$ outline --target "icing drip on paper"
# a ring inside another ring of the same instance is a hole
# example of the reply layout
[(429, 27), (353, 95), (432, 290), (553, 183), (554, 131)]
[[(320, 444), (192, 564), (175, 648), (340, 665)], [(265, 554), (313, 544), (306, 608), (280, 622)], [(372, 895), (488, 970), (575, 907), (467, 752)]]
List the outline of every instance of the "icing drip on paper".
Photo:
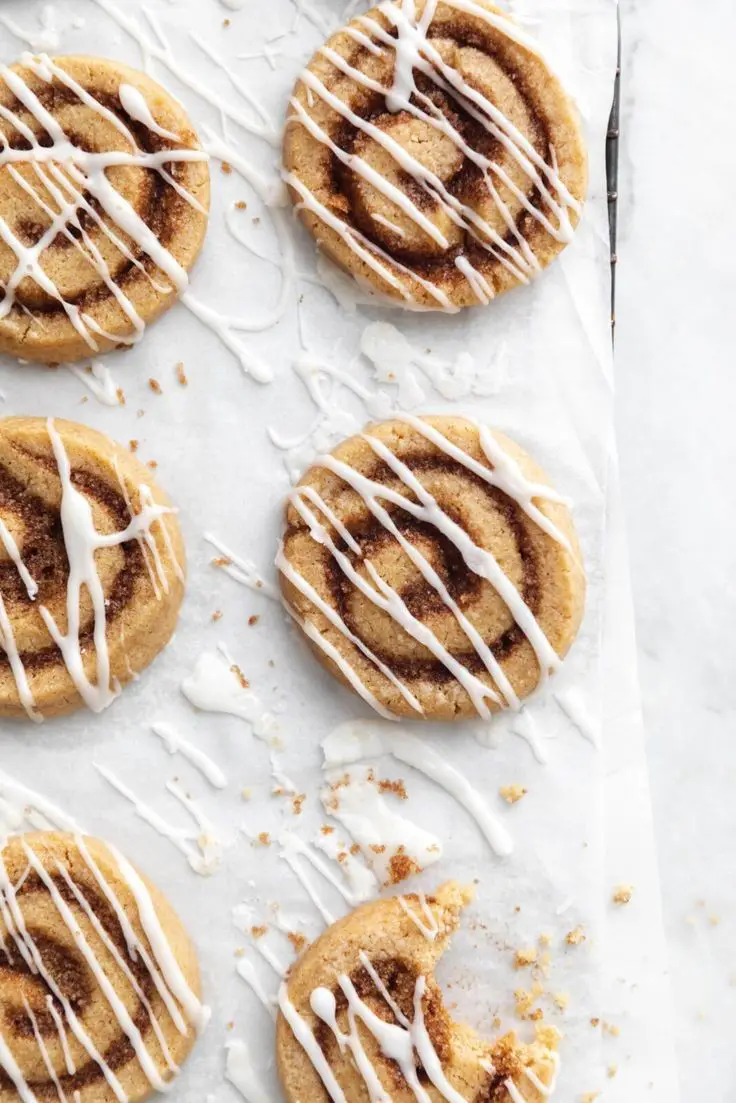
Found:
[(104, 405), (112, 407), (121, 405), (120, 391), (109, 370), (101, 361), (93, 360), (90, 364), (88, 370), (77, 364), (66, 364), (67, 369)]
[(321, 742), (325, 768), (335, 768), (382, 756), (389, 755), (419, 771), (455, 798), (475, 820), (492, 850), (499, 856), (508, 856), (513, 850), (512, 839), (502, 824), (491, 812), (482, 796), (462, 774), (421, 739), (395, 728), (385, 733), (376, 723), (354, 722), (339, 726)]
[(166, 790), (180, 802), (194, 822), (196, 830), (179, 828), (173, 825), (143, 800), (108, 767), (95, 763), (96, 768), (103, 778), (123, 797), (131, 804), (136, 814), (163, 837), (169, 840), (186, 858), (193, 871), (202, 876), (208, 876), (219, 870), (222, 860), (223, 844), (216, 834), (214, 826), (200, 809), (198, 804), (173, 781), (167, 783)]
[(214, 565), (223, 570), (230, 578), (244, 586), (264, 595), (272, 600), (279, 601), (280, 595), (277, 587), (263, 578), (252, 561), (240, 557), (233, 552), (212, 533), (206, 532), (203, 538), (220, 553), (221, 558), (214, 561)]
[(442, 847), (439, 839), (390, 807), (377, 787), (373, 771), (366, 767), (358, 767), (346, 775), (340, 770), (329, 771), (326, 776), (328, 784), (319, 793), (325, 812), (340, 823), (360, 848), (363, 857), (383, 885), (396, 883), (411, 872), (418, 872), (439, 860), (442, 855)]
[[(361, 35), (377, 49), (386, 48), (395, 52), (392, 86), (386, 87), (353, 66), (327, 44), (319, 52), (356, 85), (384, 97), (389, 112), (405, 112), (445, 137), (478, 170), (488, 195), (501, 216), (507, 232), (503, 236), (472, 207), (460, 201), (432, 171), (380, 127), (356, 113), (308, 68), (300, 74), (311, 105), (317, 97), (354, 129), (377, 144), (447, 218), (521, 282), (527, 282), (540, 266), (497, 187), (504, 184), (523, 209), (557, 241), (568, 243), (573, 231), (569, 211), (579, 212), (580, 204), (570, 193), (559, 176), (553, 149), (548, 163), (499, 108), (444, 61), (428, 34), (436, 8), (436, 0), (428, 0), (418, 20), (414, 0), (383, 2), (378, 8), (395, 31), (395, 38), (370, 16), (357, 16), (362, 32), (349, 27), (351, 38)], [(453, 307), (443, 292), (414, 271), (393, 260), (378, 245), (327, 209), (293, 171), (284, 178), (299, 196), (297, 207), (306, 209), (335, 231), (350, 249), (411, 305), (415, 299), (400, 276), (408, 275), (428, 291), (441, 308), (450, 311)], [(405, 191), (397, 187), (359, 155), (342, 150), (296, 98), (291, 97), (290, 125), (301, 125), (336, 158), (385, 197), (444, 251), (449, 249), (449, 241)], [(539, 196), (540, 207), (535, 207), (500, 164), (471, 147), (429, 96), (417, 88), (416, 71), (462, 105), (465, 111), (488, 132), (522, 171)], [(487, 22), (503, 34), (521, 41), (511, 22), (471, 0), (452, 0), (451, 6)], [(486, 303), (495, 292), (465, 254), (454, 261), (478, 301)], [(524, 45), (538, 52), (523, 35)]]
[[(28, 864), (51, 901), (90, 972), (122, 1034), (126, 1038), (146, 1079), (155, 1090), (168, 1091), (170, 1080), (162, 1075), (134, 1017), (77, 919), (79, 909), (145, 1011), (147, 1019), (170, 1074), (177, 1074), (162, 1027), (136, 976), (83, 891), (63, 862), (55, 859), (51, 868), (46, 867), (32, 846), (22, 840), (21, 845)], [(185, 1035), (191, 1025), (199, 1033), (205, 1026), (211, 1014), (189, 987), (158, 918), (148, 889), (133, 868), (112, 846), (108, 846), (120, 876), (133, 897), (139, 921), (145, 933), (150, 952), (138, 938), (118, 896), (93, 857), (82, 834), (76, 833), (73, 841), (96, 884), (117, 919), (126, 942), (129, 958), (144, 965), (177, 1030)], [(98, 1069), (117, 1101), (127, 1103), (128, 1096), (111, 1067), (97, 1048), (52, 971), (48, 968), (25, 919), (21, 886), (12, 884), (0, 853), (0, 915), (16, 949), (31, 974), (39, 976), (50, 992), (45, 1002), (58, 1034), (68, 1076), (77, 1071), (70, 1053), (68, 1035), (72, 1035)], [(37, 1098), (0, 1030), (0, 1066), (10, 1078), (23, 1103), (37, 1103)], [(62, 1103), (66, 1099), (31, 1007), (24, 998), (24, 1006), (42, 1061)], [(65, 884), (65, 893), (59, 890), (57, 878)]]
[(209, 712), (222, 713), (238, 717), (249, 723), (255, 736), (268, 743), (272, 743), (278, 727), (275, 716), (264, 707), (259, 699), (249, 688), (239, 669), (222, 647), (222, 657), (210, 652), (204, 652), (197, 661), (193, 674), (183, 681), (181, 687), (183, 694), (194, 707)]
[(598, 750), (600, 750), (600, 724), (589, 713), (579, 690), (574, 688), (555, 693), (554, 699), (564, 714), (571, 722), (585, 740)]
[[(228, 1081), (232, 1084), (248, 1103), (273, 1103), (273, 1096), (264, 1086), (256, 1070), (252, 1055), (245, 1041), (241, 1039), (230, 1039), (226, 1044), (226, 1066), (225, 1075)], [(223, 0), (227, 6), (235, 7), (241, 0)]]
[[(361, 437), (398, 478), (412, 497), (365, 475), (348, 464), (324, 452), (314, 463), (334, 473), (359, 495), (367, 509), (390, 534), (457, 621), (500, 693), (494, 690), (456, 658), (429, 627), (413, 615), (397, 591), (384, 581), (370, 560), (364, 557), (360, 546), (313, 487), (295, 487), (288, 499), (305, 523), (314, 542), (328, 550), (345, 578), (365, 597), (395, 621), (401, 629), (428, 650), (465, 689), (480, 717), (488, 720), (492, 714), (486, 702), (518, 708), (520, 702), (500, 663), (422, 552), (403, 535), (383, 501), (394, 504), (419, 521), (432, 526), (458, 550), (468, 570), (489, 582), (502, 598), (519, 628), (523, 631), (538, 660), (541, 682), (562, 663), (522, 596), (491, 551), (476, 544), (470, 535), (446, 512), (409, 467), (377, 437), (365, 432)], [(483, 465), (425, 421), (407, 413), (399, 418), (463, 467), (512, 499), (541, 530), (575, 556), (568, 539), (535, 504), (538, 499), (560, 502), (562, 498), (548, 486), (528, 481), (516, 462), (505, 453), (486, 426), (477, 425), (480, 443), (491, 467)], [(334, 608), (320, 596), (288, 560), (281, 543), (275, 562), (280, 571), (398, 690), (415, 711), (422, 713), (418, 702), (387, 665), (371, 652)], [(310, 622), (286, 606), (308, 636), (336, 661), (357, 692), (384, 718), (395, 718), (380, 704), (352, 666)], [(360, 559), (370, 582), (337, 543), (339, 539)], [(320, 520), (316, 511), (329, 523), (335, 535)]]
[(204, 752), (180, 734), (169, 722), (154, 722), (151, 726), (151, 731), (160, 738), (170, 755), (179, 754), (193, 765), (210, 783), (214, 788), (221, 789), (227, 785), (227, 779), (224, 773), (216, 763)]

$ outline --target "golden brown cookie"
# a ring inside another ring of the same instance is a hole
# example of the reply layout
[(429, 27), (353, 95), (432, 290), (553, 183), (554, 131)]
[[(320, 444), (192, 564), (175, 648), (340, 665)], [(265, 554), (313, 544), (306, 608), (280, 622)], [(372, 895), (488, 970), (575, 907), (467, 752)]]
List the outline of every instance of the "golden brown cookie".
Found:
[(173, 633), (184, 591), (185, 554), (180, 529), (167, 498), (151, 479), (151, 472), (122, 447), (87, 426), (56, 419), (12, 417), (0, 422), (0, 716), (48, 716), (72, 711), (85, 703), (96, 712), (106, 708), (126, 683), (154, 659)]
[(482, 303), (538, 274), (570, 241), (581, 212), (587, 181), (587, 159), (576, 108), (524, 30), (487, 0), (418, 0), (410, 5), (394, 0), (353, 19), (320, 49), (300, 76), (292, 96), (284, 142), (284, 160), (291, 197), (318, 245), (355, 278), (407, 307), (453, 310)]
[(116, 61), (84, 56), (51, 58), (29, 56), (0, 75), (3, 142), (0, 147), (0, 289), (0, 350), (22, 358), (53, 363), (76, 360), (138, 339), (146, 326), (174, 303), (184, 287), (205, 235), (209, 202), (209, 171), (195, 131), (179, 103), (148, 76)]
[(445, 720), (487, 715), (505, 705), (516, 707), (561, 660), (574, 640), (582, 615), (586, 583), (570, 512), (534, 461), (519, 446), (501, 434), (458, 416), (416, 418), (409, 415), (370, 426), (315, 461), (288, 498), (284, 540), (277, 559), (284, 599), (321, 663), (381, 713)]
[(555, 1030), (541, 1029), (535, 1042), (525, 1046), (512, 1032), (492, 1043), (483, 1041), (468, 1025), (452, 1022), (433, 973), (473, 892), (449, 881), (432, 896), (414, 894), (369, 902), (335, 923), (308, 948), (293, 967), (279, 998), (280, 1013), (277, 1025), (277, 1064), (287, 1103), (312, 1103), (325, 1098), (325, 1087), (333, 1100), (338, 1098), (335, 1087), (349, 1103), (363, 1103), (384, 1093), (396, 1103), (414, 1103), (423, 1088), (432, 1103), (459, 1097), (469, 1101), (542, 1103), (553, 1087), (557, 1063)]
[(91, 837), (43, 831), (12, 837), (0, 854), (0, 1103), (66, 1098), (81, 1103), (111, 1103), (124, 1097), (134, 1103), (165, 1087), (189, 1053), (209, 1013), (200, 1002), (200, 980), (195, 948), (166, 898), (107, 844)]

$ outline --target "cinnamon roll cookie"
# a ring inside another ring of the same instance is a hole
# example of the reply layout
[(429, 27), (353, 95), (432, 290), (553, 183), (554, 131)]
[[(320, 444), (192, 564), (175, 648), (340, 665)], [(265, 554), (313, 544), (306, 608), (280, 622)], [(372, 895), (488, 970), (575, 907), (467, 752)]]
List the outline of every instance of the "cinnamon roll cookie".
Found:
[(302, 954), (280, 992), (277, 1031), (277, 1063), (287, 1103), (312, 1103), (326, 1096), (355, 1103), (389, 1097), (397, 1103), (462, 1099), (472, 1103), (541, 1103), (552, 1094), (557, 1064), (556, 1031), (543, 1027), (532, 1044), (522, 1044), (512, 1032), (492, 1043), (484, 1041), (468, 1026), (453, 1022), (446, 1009), (433, 972), (472, 893), (450, 882), (432, 896), (412, 895), (372, 901), (335, 923)]
[(576, 108), (530, 38), (510, 18), (487, 0), (389, 0), (350, 22), (320, 49), (300, 76), (291, 99), (284, 142), (285, 179), (302, 220), (323, 250), (357, 279), (407, 307), (450, 311), (482, 303), (538, 274), (570, 241), (581, 212), (587, 177), (586, 155)]
[(91, 837), (48, 832), (13, 836), (0, 854), (0, 1102), (66, 1100), (78, 1103), (138, 1103), (156, 1090), (165, 1090), (208, 1019), (208, 1009), (201, 1004), (199, 971), (194, 947), (169, 903), (112, 846)]
[(48, 362), (70, 361), (138, 340), (146, 326), (173, 303), (187, 285), (187, 274), (200, 250), (206, 229), (209, 200), (209, 170), (191, 123), (178, 102), (149, 77), (118, 62), (90, 57), (59, 57), (25, 54), (17, 65), (0, 67), (0, 350), (27, 359)]
[(476, 716), (486, 718), (499, 707), (515, 707), (560, 663), (578, 631), (584, 605), (585, 579), (570, 511), (532, 459), (508, 438), (472, 421), (456, 417), (404, 417), (372, 425), (316, 460), (288, 498), (285, 534), (276, 559), (285, 603), (322, 663), (382, 715), (447, 720)]
[(126, 683), (157, 656), (174, 630), (184, 590), (184, 548), (174, 512), (163, 492), (150, 480), (150, 472), (126, 450), (91, 428), (62, 420), (16, 417), (0, 421), (0, 716), (29, 716), (33, 719), (71, 711), (84, 704), (96, 712), (108, 707)]

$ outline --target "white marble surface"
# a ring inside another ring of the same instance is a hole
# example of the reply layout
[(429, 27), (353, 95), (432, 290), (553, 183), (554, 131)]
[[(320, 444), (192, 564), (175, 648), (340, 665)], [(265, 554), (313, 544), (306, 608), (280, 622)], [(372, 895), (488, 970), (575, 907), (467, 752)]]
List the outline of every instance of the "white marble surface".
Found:
[(736, 228), (736, 210), (730, 200), (734, 148), (732, 140), (736, 79), (731, 52), (736, 23), (734, 0), (711, 0), (696, 20), (690, 0), (623, 0), (624, 65), (617, 346), (618, 427), (637, 619), (638, 647), (666, 925), (669, 943), (683, 1098), (725, 1103), (736, 1098), (736, 1047), (732, 1044), (736, 1007), (736, 894), (733, 875), (736, 832), (735, 645), (736, 591), (731, 494), (736, 455), (733, 415), (736, 408), (736, 379), (732, 355), (733, 285), (731, 244)]

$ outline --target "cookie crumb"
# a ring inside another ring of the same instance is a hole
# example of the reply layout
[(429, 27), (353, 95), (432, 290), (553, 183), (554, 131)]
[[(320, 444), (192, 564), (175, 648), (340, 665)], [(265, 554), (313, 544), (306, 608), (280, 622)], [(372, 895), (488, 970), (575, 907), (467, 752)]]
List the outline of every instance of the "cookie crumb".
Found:
[(126, 405), (126, 399), (124, 391), (121, 387), (116, 387), (116, 395), (119, 405), (124, 406)]
[(616, 1075), (618, 1070), (617, 1065), (613, 1064), (608, 1066), (607, 1071), (607, 1075), (609, 1079), (613, 1079)]
[(536, 963), (537, 959), (537, 952), (535, 948), (531, 947), (516, 949), (514, 960), (514, 969), (520, 969), (528, 967)]
[(304, 793), (295, 795), (292, 799), (292, 810), (294, 815), (300, 815), (302, 812), (302, 808), (303, 804), (306, 799), (306, 793)]
[(523, 798), (527, 794), (527, 789), (519, 784), (514, 784), (501, 787), (498, 794), (509, 804), (514, 804)]
[(248, 787), (241, 790), (241, 796), (243, 800), (250, 800), (252, 795), (252, 789)]
[(257, 841), (259, 845), (264, 846), (270, 846), (270, 834), (267, 832), (261, 832), (257, 837)]
[(322, 825), (320, 829), (320, 833), (326, 836), (334, 833), (335, 828), (328, 825)]
[(248, 625), (252, 627), (256, 625), (260, 619), (259, 615), (252, 615), (248, 617)]
[(142, 418), (145, 414), (145, 410), (141, 408), (136, 411), (136, 416), (138, 419)]
[(258, 926), (251, 926), (251, 935), (256, 941), (265, 935), (267, 931), (267, 925), (262, 925)]
[(553, 1001), (556, 1007), (561, 1011), (565, 1011), (569, 1004), (569, 994), (561, 992), (553, 995)]
[(580, 1098), (580, 1103), (594, 1103), (595, 1100), (599, 1098), (601, 1092), (597, 1091), (584, 1093)]
[(399, 883), (416, 873), (422, 872), (421, 868), (415, 860), (404, 853), (403, 848), (391, 857), (388, 864), (388, 883), (394, 885)]
[(152, 460), (147, 461), (147, 465), (150, 470), (154, 471), (156, 470), (158, 466), (158, 462), (152, 459)]
[(220, 556), (222, 557), (216, 557), (211, 560), (211, 565), (220, 568), (226, 567), (232, 565), (232, 560), (228, 557)]
[(378, 780), (378, 788), (381, 793), (389, 792), (402, 800), (408, 800), (408, 794), (406, 790), (404, 781), (401, 779), (394, 780), (386, 779)]
[(223, 615), (222, 611), (216, 609), (211, 615), (211, 621), (215, 622), (219, 621)]
[(244, 200), (240, 200), (235, 203), (235, 208), (239, 210), (247, 210), (247, 204)]
[(178, 383), (182, 386), (188, 386), (188, 379), (185, 371), (183, 362), (178, 362), (175, 366), (175, 372)]
[(231, 672), (236, 676), (240, 684), (243, 689), (248, 689), (250, 685), (249, 681), (245, 677), (242, 671), (238, 665), (233, 663), (230, 668)]
[(587, 939), (582, 926), (578, 926), (566, 934), (565, 941), (568, 945), (575, 946), (580, 944)]
[(159, 395), (163, 393), (160, 383), (154, 378), (150, 377), (148, 381), (149, 388), (156, 394)]
[(136, 439), (131, 439), (129, 442), (129, 449), (133, 454), (138, 450), (139, 446), (139, 441)]
[(302, 933), (294, 931), (289, 931), (287, 934), (287, 938), (294, 948), (298, 955), (308, 942), (306, 937)]
[(221, 164), (221, 172), (226, 175), (230, 175), (232, 172), (232, 166), (228, 162), (224, 161)]
[(633, 894), (633, 886), (621, 884), (615, 888), (612, 898), (613, 903), (619, 905), (626, 905), (631, 901)]

